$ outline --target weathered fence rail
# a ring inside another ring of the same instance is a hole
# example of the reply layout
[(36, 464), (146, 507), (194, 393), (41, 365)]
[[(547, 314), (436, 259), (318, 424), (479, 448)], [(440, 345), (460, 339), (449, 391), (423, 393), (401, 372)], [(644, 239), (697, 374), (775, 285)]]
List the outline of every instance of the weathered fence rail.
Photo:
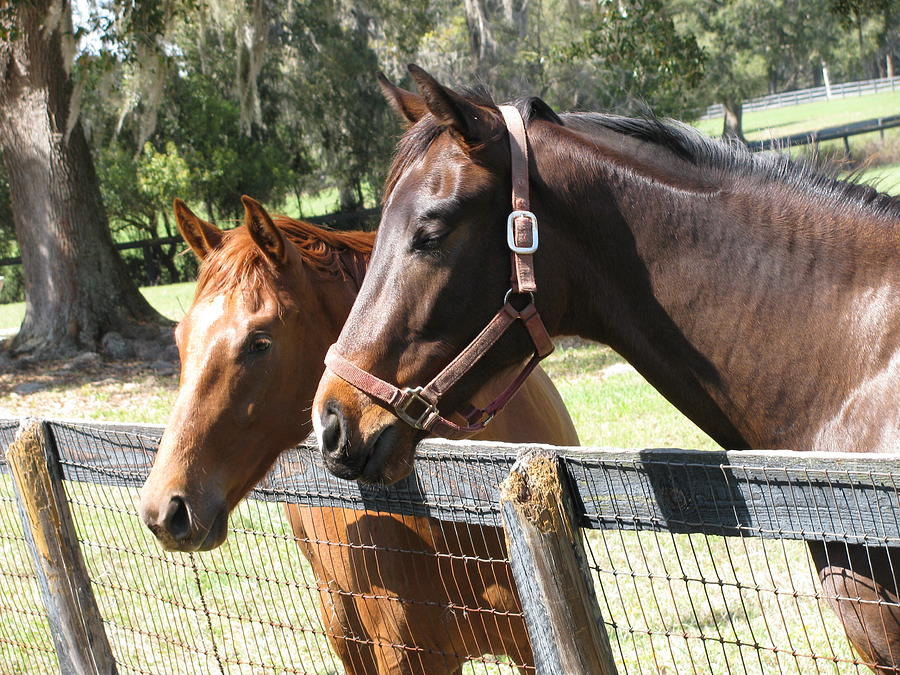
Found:
[[(900, 486), (900, 458), (854, 453), (808, 453), (789, 451), (706, 451), (675, 449), (622, 450), (566, 448), (560, 454), (578, 509), (579, 526), (590, 529), (656, 530), (688, 534), (705, 534), (805, 540), (810, 538), (900, 546), (900, 511), (896, 511)], [(521, 452), (542, 447), (538, 445), (429, 440), (418, 452), (417, 473), (387, 489), (336, 479), (321, 463), (313, 437), (303, 445), (284, 454), (271, 472), (250, 495), (261, 501), (370, 510), (500, 527), (499, 488)], [(161, 427), (88, 423), (49, 422), (48, 428), (60, 452), (63, 476), (71, 481), (96, 482), (100, 476), (107, 485), (140, 488), (151, 465)]]
[[(900, 456), (807, 453), (786, 451), (710, 452), (671, 449), (635, 450), (583, 449), (430, 441), (420, 447), (415, 475), (389, 488), (368, 487), (331, 477), (311, 442), (284, 454), (232, 519), (232, 533), (224, 548), (208, 554), (162, 554), (134, 513), (136, 497), (152, 462), (161, 427), (48, 421), (42, 425), (53, 451), (50, 461), (63, 482), (119, 672), (341, 672), (333, 655), (327, 656), (314, 602), (321, 585), (306, 572), (273, 502), (435, 518), (442, 522), (494, 526), (510, 526), (511, 506), (503, 506), (499, 487), (524, 453), (559, 452), (560, 485), (572, 507), (571, 525), (585, 547), (555, 543), (551, 548), (570, 552), (597, 593), (580, 616), (594, 614), (619, 672), (844, 672), (862, 667), (826, 604), (809, 565), (804, 539), (900, 547)], [(28, 590), (29, 601), (15, 612), (0, 613), (0, 670), (14, 672), (35, 664), (56, 667), (44, 612)], [(33, 568), (24, 567), (22, 526), (2, 514), (12, 506), (0, 492), (0, 546), (19, 552), (0, 561), (0, 606), (17, 607), (16, 595), (37, 584)], [(529, 614), (529, 603), (547, 602), (545, 593), (563, 593), (575, 583), (549, 589), (530, 573), (528, 586), (518, 584), (534, 646), (553, 631)], [(0, 420), (0, 449), (8, 449), (18, 423)], [(513, 672), (484, 658), (465, 672)], [(542, 539), (524, 525), (521, 541)], [(10, 478), (0, 475), (0, 486), (10, 490)], [(9, 471), (0, 452), (0, 474)]]

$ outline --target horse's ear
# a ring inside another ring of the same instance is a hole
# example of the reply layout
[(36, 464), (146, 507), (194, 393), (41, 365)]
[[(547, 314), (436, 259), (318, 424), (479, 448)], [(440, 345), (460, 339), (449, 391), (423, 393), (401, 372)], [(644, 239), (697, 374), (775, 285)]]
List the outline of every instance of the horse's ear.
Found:
[(260, 203), (244, 194), (241, 199), (245, 209), (245, 218), (244, 223), (255, 243), (272, 262), (282, 266), (287, 260), (287, 250), (284, 237), (281, 232), (275, 225), (267, 212)]
[(199, 259), (203, 260), (210, 252), (220, 246), (223, 238), (223, 232), (214, 225), (199, 218), (189, 209), (183, 200), (175, 198), (173, 202), (173, 207), (179, 232)]
[(399, 87), (387, 79), (383, 73), (379, 72), (377, 78), (380, 87), (385, 98), (392, 109), (410, 125), (414, 124), (428, 112), (424, 99), (420, 96)]
[(449, 127), (464, 141), (470, 145), (477, 145), (495, 135), (498, 122), (495, 115), (486, 108), (472, 103), (450, 89), (441, 85), (429, 73), (411, 63), (408, 68), (411, 75), (421, 92), (428, 109), (440, 123)]

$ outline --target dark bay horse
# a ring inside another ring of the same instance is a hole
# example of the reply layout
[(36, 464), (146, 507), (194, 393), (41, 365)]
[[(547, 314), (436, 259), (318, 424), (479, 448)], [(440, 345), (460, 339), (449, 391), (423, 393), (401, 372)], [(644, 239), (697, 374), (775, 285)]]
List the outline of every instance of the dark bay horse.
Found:
[[(257, 202), (245, 197), (245, 224), (227, 233), (196, 217), (180, 200), (174, 204), (179, 231), (202, 262), (195, 300), (176, 330), (182, 365), (178, 396), (148, 480), (142, 491), (141, 516), (167, 550), (209, 550), (226, 538), (228, 514), (270, 468), (280, 452), (302, 441), (311, 431), (308, 413), (327, 346), (336, 338), (363, 278), (374, 238), (371, 233), (329, 231), (283, 217), (272, 219)], [(399, 673), (457, 673), (467, 658), (506, 653), (520, 666), (532, 667), (533, 659), (508, 565), (503, 536), (499, 529), (471, 527), (432, 519), (384, 515), (346, 509), (291, 507), (286, 507), (292, 528), (316, 575), (326, 631), (347, 672), (356, 675)], [(484, 438), (576, 445), (578, 441), (572, 422), (547, 374), (538, 371)]]
[[(551, 334), (574, 334), (612, 346), (679, 409), (725, 448), (881, 452), (900, 452), (900, 200), (861, 185), (835, 180), (779, 155), (750, 155), (741, 145), (717, 143), (678, 123), (586, 113), (557, 114), (536, 98), (515, 105), (527, 124), (531, 207), (539, 223), (539, 247), (534, 256), (537, 308)], [(382, 219), (369, 272), (334, 350), (355, 367), (397, 387), (425, 386), (497, 313), (510, 286), (510, 253), (506, 236), (511, 197), (511, 140), (497, 106), (485, 94), (453, 92), (413, 65), (409, 68), (422, 97), (381, 81), (390, 104), (412, 123), (400, 141), (385, 188)], [(810, 544), (827, 596), (864, 661), (888, 671), (900, 667), (900, 608), (895, 570), (900, 569), (900, 553), (890, 548)], [(368, 479), (397, 480), (409, 470), (416, 443), (425, 433), (400, 419), (392, 409), (329, 370), (320, 384), (312, 414), (325, 453), (335, 453), (338, 438), (348, 467), (364, 467)], [(490, 377), (531, 355), (532, 344), (518, 323), (441, 399), (448, 412), (457, 408)]]

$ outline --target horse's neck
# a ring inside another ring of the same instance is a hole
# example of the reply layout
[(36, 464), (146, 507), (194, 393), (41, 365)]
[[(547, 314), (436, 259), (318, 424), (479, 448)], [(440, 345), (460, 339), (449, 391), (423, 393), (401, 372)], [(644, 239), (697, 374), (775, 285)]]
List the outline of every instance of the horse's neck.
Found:
[[(596, 175), (597, 199), (573, 218), (583, 229), (578, 239), (599, 242), (599, 265), (591, 273), (599, 284), (590, 326), (583, 326), (582, 335), (610, 343), (681, 410), (724, 446), (785, 447), (795, 449), (882, 449), (900, 441), (898, 423), (889, 421), (887, 435), (849, 428), (838, 432), (837, 422), (845, 418), (848, 398), (859, 395), (859, 405), (870, 408), (883, 398), (899, 394), (896, 384), (878, 380), (891, 373), (900, 374), (900, 315), (896, 300), (900, 283), (897, 273), (863, 264), (835, 237), (817, 238), (818, 225), (801, 219), (835, 217), (818, 213), (813, 204), (799, 204), (789, 211), (771, 206), (771, 195), (739, 194), (733, 190), (693, 192), (631, 174)], [(882, 413), (896, 419), (888, 404)], [(854, 441), (855, 447), (833, 447)]]

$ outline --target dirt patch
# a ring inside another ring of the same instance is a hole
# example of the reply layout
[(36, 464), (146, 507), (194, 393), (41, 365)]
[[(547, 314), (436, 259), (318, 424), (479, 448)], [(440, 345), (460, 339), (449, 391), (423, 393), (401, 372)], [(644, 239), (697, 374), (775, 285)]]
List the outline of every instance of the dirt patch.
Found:
[(57, 361), (44, 361), (32, 364), (27, 361), (4, 362), (0, 371), (0, 418), (13, 418), (26, 416), (79, 419), (102, 419), (127, 422), (164, 423), (173, 402), (178, 383), (177, 365), (167, 361), (109, 361), (97, 356), (80, 355), (76, 358)]

